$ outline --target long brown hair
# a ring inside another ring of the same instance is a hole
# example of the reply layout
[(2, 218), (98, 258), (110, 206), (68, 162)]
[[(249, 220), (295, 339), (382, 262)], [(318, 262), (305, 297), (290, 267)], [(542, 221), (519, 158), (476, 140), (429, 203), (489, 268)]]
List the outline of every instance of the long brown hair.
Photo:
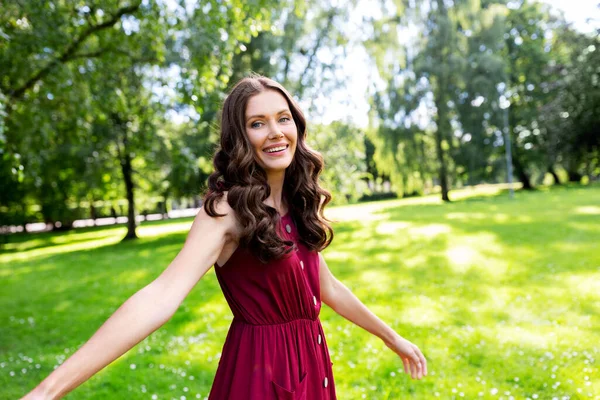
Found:
[(252, 74), (237, 82), (226, 98), (221, 111), (220, 144), (213, 157), (214, 172), (208, 177), (208, 190), (204, 196), (203, 203), (206, 213), (212, 217), (225, 216), (214, 211), (215, 202), (223, 197), (223, 192), (227, 191), (227, 201), (235, 211), (242, 228), (238, 245), (249, 249), (261, 262), (266, 263), (273, 259), (278, 259), (292, 250), (293, 242), (282, 239), (275, 230), (281, 216), (276, 209), (264, 203), (270, 194), (266, 171), (259, 165), (257, 157), (245, 130), (245, 113), (249, 98), (267, 90), (276, 90), (285, 97), (298, 131), (297, 146), (291, 163), (286, 170), (283, 189), (284, 200), (297, 227), (300, 242), (312, 251), (320, 251), (330, 245), (334, 235), (333, 230), (323, 213), (324, 208), (331, 200), (331, 194), (319, 186), (318, 178), (324, 167), (324, 161), (321, 154), (308, 146), (305, 141), (306, 133), (306, 120), (298, 105), (283, 86), (271, 79), (260, 75)]

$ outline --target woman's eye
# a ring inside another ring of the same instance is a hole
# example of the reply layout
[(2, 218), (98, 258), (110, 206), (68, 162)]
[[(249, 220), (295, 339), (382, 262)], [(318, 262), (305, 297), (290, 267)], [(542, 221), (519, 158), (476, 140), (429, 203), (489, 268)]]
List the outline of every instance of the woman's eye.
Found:
[[(256, 121), (258, 122), (253, 122), (251, 125), (252, 128), (255, 129), (260, 128), (260, 127), (262, 124), (262, 122), (260, 122)], [(292, 120), (288, 117), (281, 117), (279, 121), (287, 120), (285, 121), (288, 122)]]

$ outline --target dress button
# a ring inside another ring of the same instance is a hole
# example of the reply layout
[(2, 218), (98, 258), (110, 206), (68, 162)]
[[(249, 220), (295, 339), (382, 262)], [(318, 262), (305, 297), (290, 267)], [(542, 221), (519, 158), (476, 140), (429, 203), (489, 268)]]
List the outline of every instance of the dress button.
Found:
[(317, 303), (317, 299), (316, 296), (313, 296), (313, 301), (316, 307)]
[(322, 340), (322, 338), (320, 334), (318, 336), (318, 344), (321, 344)]
[(300, 264), (302, 268), (303, 269), (304, 269), (304, 265), (302, 260), (301, 259)]
[(286, 228), (285, 226), (287, 232), (290, 233), (291, 233), (291, 228), (289, 224), (286, 224)]
[(325, 388), (328, 386), (328, 378), (326, 377), (325, 376), (323, 384)]

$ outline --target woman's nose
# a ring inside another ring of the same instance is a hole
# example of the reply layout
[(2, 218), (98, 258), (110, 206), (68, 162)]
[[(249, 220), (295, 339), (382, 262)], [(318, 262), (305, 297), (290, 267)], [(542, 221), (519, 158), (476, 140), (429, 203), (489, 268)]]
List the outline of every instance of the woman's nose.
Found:
[(268, 135), (272, 138), (278, 138), (283, 136), (283, 133), (282, 133), (280, 128), (277, 123), (271, 123), (269, 124), (269, 128), (270, 134)]

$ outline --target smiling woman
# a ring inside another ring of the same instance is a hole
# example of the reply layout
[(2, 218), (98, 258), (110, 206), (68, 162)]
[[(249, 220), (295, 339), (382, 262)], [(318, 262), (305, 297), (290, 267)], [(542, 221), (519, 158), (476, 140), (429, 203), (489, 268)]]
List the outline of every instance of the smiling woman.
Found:
[[(215, 399), (336, 399), (332, 365), (325, 335), (319, 317), (322, 303), (327, 304), (344, 317), (379, 337), (402, 358), (406, 372), (419, 379), (426, 374), (426, 361), (418, 347), (398, 335), (364, 306), (348, 289), (332, 275), (320, 252), (333, 240), (333, 232), (323, 215), (324, 206), (330, 201), (330, 194), (319, 186), (318, 179), (324, 165), (321, 155), (306, 145), (306, 122), (297, 104), (282, 86), (270, 79), (258, 75), (242, 79), (232, 90), (225, 102), (222, 115), (221, 147), (215, 154), (215, 171), (208, 181), (212, 190), (207, 195), (205, 205), (208, 215), (219, 216), (212, 211), (213, 202), (231, 209), (225, 217), (233, 215), (233, 234), (219, 257), (215, 272), (234, 317), (227, 337), (209, 398)], [(216, 202), (218, 196), (224, 196), (226, 202)]]
[(300, 230), (304, 232), (303, 239), (308, 248), (314, 251), (320, 251), (327, 247), (333, 238), (333, 231), (323, 214), (323, 209), (331, 199), (330, 193), (319, 185), (318, 178), (324, 166), (323, 157), (306, 143), (306, 120), (297, 103), (285, 88), (271, 79), (260, 76), (249, 76), (236, 84), (225, 101), (221, 115), (221, 144), (215, 153), (213, 161), (215, 170), (208, 179), (209, 190), (204, 199), (204, 208), (211, 217), (221, 216), (212, 209), (227, 192), (227, 203), (231, 206), (240, 225), (239, 231), (234, 234), (236, 243), (247, 248), (260, 260), (265, 263), (279, 258), (288, 252), (292, 242), (283, 240), (276, 232), (278, 221), (288, 210), (295, 214)]
[(221, 115), (221, 141), (213, 160), (215, 170), (208, 179), (209, 188), (182, 249), (161, 275), (126, 301), (100, 328), (91, 339), (45, 379), (26, 399), (53, 399), (62, 397), (145, 338), (169, 320), (191, 290), (212, 266), (226, 300), (234, 317), (224, 343), (209, 400), (336, 400), (332, 364), (324, 331), (319, 318), (322, 303), (326, 304), (343, 317), (382, 339), (386, 345), (401, 357), (405, 372), (417, 380), (427, 374), (426, 360), (418, 347), (399, 335), (364, 306), (349, 289), (332, 275), (320, 251), (327, 247), (333, 239), (333, 231), (322, 212), (331, 199), (329, 192), (319, 186), (318, 179), (324, 165), (322, 156), (306, 144), (306, 121), (296, 102), (282, 86), (269, 78), (253, 75), (238, 82), (226, 98)]

